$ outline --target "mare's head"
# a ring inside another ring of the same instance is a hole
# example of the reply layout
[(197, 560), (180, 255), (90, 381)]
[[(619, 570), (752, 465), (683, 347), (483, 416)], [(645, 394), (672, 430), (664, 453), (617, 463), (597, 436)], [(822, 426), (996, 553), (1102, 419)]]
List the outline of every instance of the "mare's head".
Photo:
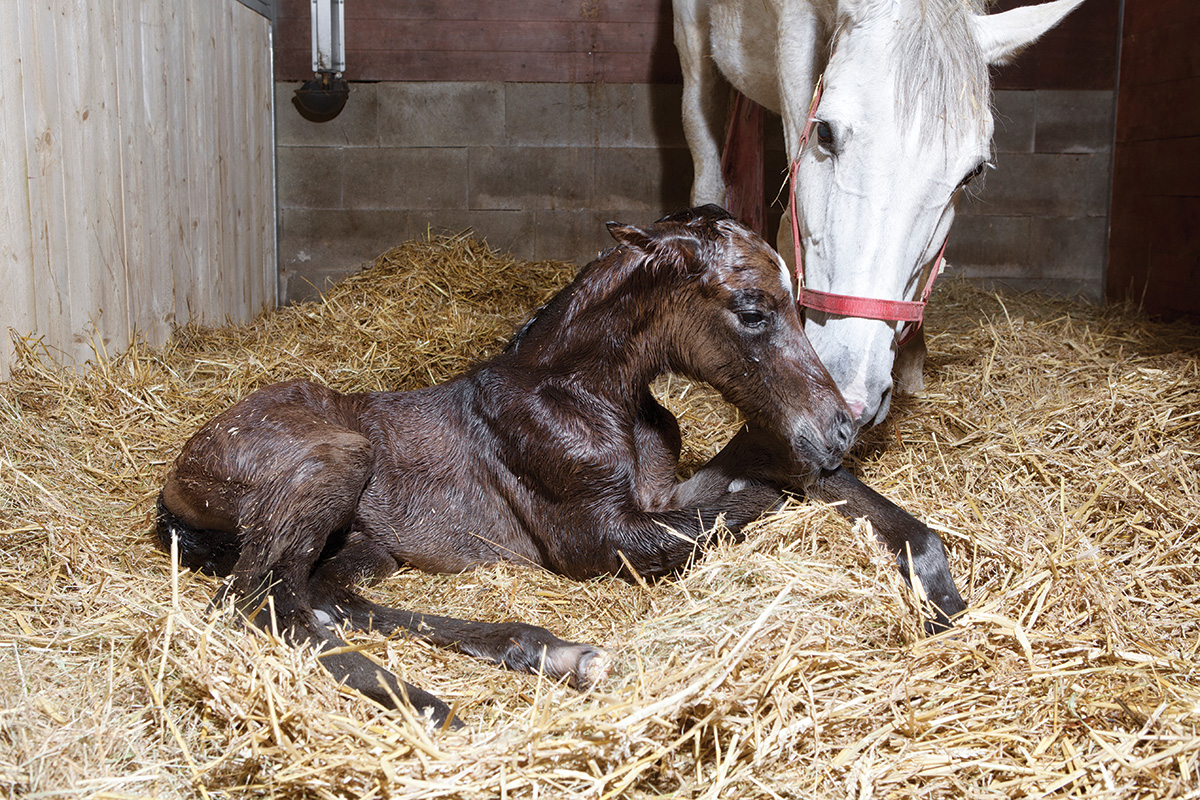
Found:
[(796, 307), (791, 279), (785, 264), (769, 245), (718, 207), (707, 206), (674, 214), (644, 228), (609, 223), (609, 229), (623, 251), (635, 257), (637, 277), (626, 283), (640, 301), (634, 324), (658, 363), (654, 372), (673, 371), (709, 383), (746, 416), (751, 426), (772, 432), (789, 446), (799, 478), (820, 468), (836, 468), (853, 437), (853, 424), (838, 389), (806, 338)]
[[(1008, 59), (1055, 24), (1083, 0), (1062, 0), (990, 15), (971, 9), (982, 0), (840, 0), (821, 97), (810, 139), (798, 165), (796, 201), (804, 247), (805, 284), (809, 289), (851, 296), (892, 300), (917, 300), (950, 229), (957, 198), (988, 168), (993, 127), (988, 66)], [(892, 368), (903, 323), (860, 318), (808, 310), (805, 331), (838, 384), (860, 427), (881, 421), (888, 411), (892, 386)], [(795, 131), (788, 131), (789, 147), (797, 146)]]

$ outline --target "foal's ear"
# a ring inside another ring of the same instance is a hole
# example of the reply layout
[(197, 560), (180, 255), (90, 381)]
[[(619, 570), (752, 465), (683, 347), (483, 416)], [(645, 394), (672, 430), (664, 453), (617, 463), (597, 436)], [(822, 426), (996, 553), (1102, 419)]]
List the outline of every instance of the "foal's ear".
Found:
[(696, 272), (703, 271), (704, 266), (697, 258), (698, 239), (691, 235), (683, 235), (676, 231), (651, 231), (610, 221), (607, 226), (611, 234), (618, 243), (635, 248), (652, 257), (659, 263), (669, 265), (675, 269)]
[(609, 232), (618, 243), (648, 252), (651, 248), (652, 238), (645, 230), (629, 225), (612, 221), (605, 223)]

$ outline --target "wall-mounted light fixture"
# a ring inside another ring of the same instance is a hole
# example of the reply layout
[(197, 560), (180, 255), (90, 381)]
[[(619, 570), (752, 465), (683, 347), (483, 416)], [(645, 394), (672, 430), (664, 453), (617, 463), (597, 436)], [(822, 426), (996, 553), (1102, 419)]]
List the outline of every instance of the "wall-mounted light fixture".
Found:
[(349, 93), (348, 83), (343, 76), (345, 67), (344, 0), (311, 0), (312, 65), (315, 76), (295, 91), (293, 103), (304, 118), (314, 122), (325, 122), (333, 119), (341, 112), (347, 101)]

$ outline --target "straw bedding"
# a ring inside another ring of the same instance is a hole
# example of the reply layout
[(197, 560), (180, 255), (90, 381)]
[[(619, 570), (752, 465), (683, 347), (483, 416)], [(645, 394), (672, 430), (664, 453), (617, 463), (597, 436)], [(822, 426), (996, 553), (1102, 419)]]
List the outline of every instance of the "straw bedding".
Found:
[[(849, 525), (828, 508), (801, 501), (754, 527), (745, 543), (721, 546), (680, 580), (645, 586), (607, 579), (578, 583), (514, 565), (444, 577), (403, 572), (368, 593), (383, 603), (491, 620), (522, 619), (607, 648), (614, 658), (610, 676), (587, 694), (400, 639), (356, 635), (350, 640), (399, 674), (455, 704), (468, 730), (445, 734), (340, 690), (311, 657), (205, 610), (217, 582), (175, 570), (149, 539), (150, 510), (170, 460), (199, 424), (256, 386), (302, 375), (344, 390), (411, 388), (445, 378), (498, 347), (529, 310), (570, 277), (570, 265), (514, 262), (465, 237), (406, 243), (332, 289), (322, 302), (289, 307), (244, 326), (182, 329), (167, 347), (98, 355), (86, 378), (53, 366), (35, 341), (21, 342), (21, 364), (0, 394), (0, 790), (13, 797), (706, 797), (805, 798), (1200, 797), (1200, 611), (1195, 588), (1200, 571), (1200, 328), (1151, 322), (1134, 311), (990, 293), (950, 280), (931, 306), (928, 389), (898, 403), (888, 423), (869, 432), (854, 452), (859, 475), (941, 531), (971, 613), (951, 635), (924, 639), (911, 597), (866, 524)], [(684, 425), (690, 464), (710, 455), (730, 433), (737, 418), (705, 389), (674, 378), (658, 384)]]

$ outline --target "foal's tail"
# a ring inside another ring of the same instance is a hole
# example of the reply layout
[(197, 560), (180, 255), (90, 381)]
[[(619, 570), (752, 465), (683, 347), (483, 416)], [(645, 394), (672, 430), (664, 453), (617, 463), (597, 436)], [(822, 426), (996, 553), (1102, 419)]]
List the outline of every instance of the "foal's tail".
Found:
[(189, 526), (167, 509), (160, 492), (157, 502), (157, 513), (156, 532), (159, 544), (170, 554), (173, 538), (176, 542), (180, 563), (189, 569), (212, 575), (223, 577), (230, 575), (241, 551), (234, 531), (200, 530)]

